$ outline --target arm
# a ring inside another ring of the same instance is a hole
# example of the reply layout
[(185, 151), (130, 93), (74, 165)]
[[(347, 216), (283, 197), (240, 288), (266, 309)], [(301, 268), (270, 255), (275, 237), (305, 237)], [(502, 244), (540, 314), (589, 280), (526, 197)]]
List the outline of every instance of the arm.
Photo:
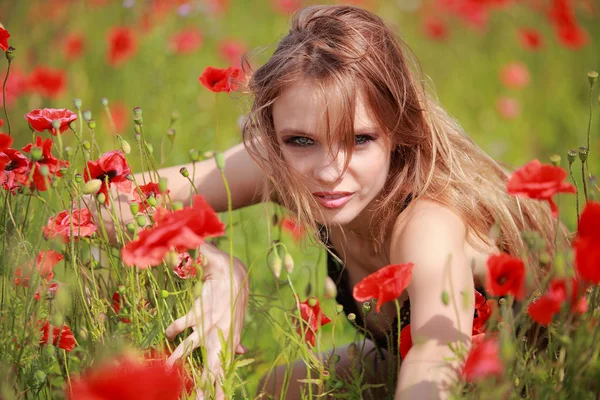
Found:
[[(445, 208), (436, 205), (418, 210), (399, 235), (392, 240), (391, 263), (413, 262), (415, 266), (411, 283), (407, 289), (411, 306), (411, 333), (413, 340), (413, 346), (403, 361), (399, 374), (395, 400), (416, 398), (443, 399), (448, 397), (447, 387), (456, 377), (457, 359), (447, 344), (455, 342), (470, 343), (473, 319), (474, 293), (473, 276), (464, 249), (466, 238), (466, 227), (459, 217)], [(445, 291), (450, 296), (448, 305), (443, 304), (441, 294)], [(465, 305), (465, 297), (469, 301)]]

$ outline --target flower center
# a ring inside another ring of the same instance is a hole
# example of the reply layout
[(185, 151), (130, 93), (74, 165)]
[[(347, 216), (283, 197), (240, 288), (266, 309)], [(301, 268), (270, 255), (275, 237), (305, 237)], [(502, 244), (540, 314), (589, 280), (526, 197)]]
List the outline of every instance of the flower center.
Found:
[(4, 167), (5, 171), (11, 171), (17, 168), (18, 165), (17, 164), (15, 161), (11, 161)]
[(110, 180), (118, 175), (118, 171), (114, 170), (110, 170), (98, 176), (96, 179), (98, 179), (104, 182), (106, 177), (108, 177), (110, 182)]

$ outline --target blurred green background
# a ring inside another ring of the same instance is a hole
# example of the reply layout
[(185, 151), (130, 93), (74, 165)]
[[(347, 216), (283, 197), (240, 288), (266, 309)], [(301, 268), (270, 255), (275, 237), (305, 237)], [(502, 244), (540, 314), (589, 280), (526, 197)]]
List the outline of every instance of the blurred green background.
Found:
[[(309, 2), (274, 0), (167, 0), (161, 1), (121, 0), (1, 0), (0, 21), (12, 35), (8, 42), (17, 49), (8, 83), (8, 109), (17, 148), (31, 141), (31, 134), (22, 115), (31, 109), (49, 107), (74, 109), (72, 99), (83, 99), (83, 110), (91, 110), (97, 124), (96, 137), (104, 151), (116, 148), (114, 131), (108, 121), (100, 99), (107, 98), (120, 135), (134, 144), (131, 108), (142, 106), (146, 138), (153, 144), (155, 159), (160, 162), (160, 149), (165, 139), (172, 112), (179, 113), (173, 145), (160, 166), (170, 166), (189, 162), (188, 150), (223, 150), (241, 141), (237, 121), (249, 108), (252, 98), (242, 93), (211, 93), (197, 81), (205, 66), (228, 67), (246, 50), (255, 66), (261, 65), (275, 49), (276, 42), (288, 32), (289, 8)], [(588, 124), (590, 88), (587, 71), (600, 69), (598, 3), (593, 0), (569, 1), (583, 38), (577, 46), (563, 42), (547, 15), (557, 1), (514, 2), (502, 0), (476, 1), (365, 0), (351, 2), (374, 10), (395, 28), (420, 61), (430, 85), (449, 112), (455, 116), (475, 142), (496, 159), (516, 168), (534, 157), (546, 162), (553, 153), (562, 155), (562, 167), (567, 167), (566, 150), (585, 145)], [(236, 212), (236, 253), (251, 269), (252, 301), (242, 341), (259, 360), (273, 360), (285, 343), (272, 321), (277, 319), (277, 301), (284, 310), (292, 303), (291, 291), (284, 282), (276, 283), (265, 263), (269, 244), (266, 226), (272, 222), (261, 205)], [(291, 277), (302, 297), (309, 294), (322, 296), (325, 275), (323, 250), (315, 248), (300, 249), (289, 234), (274, 228), (270, 239), (280, 239), (291, 247), (297, 265)], [(107, 62), (108, 36), (114, 27), (129, 27), (137, 46), (126, 61), (116, 66)], [(41, 65), (53, 69), (62, 77), (50, 84), (50, 94), (31, 86), (32, 76)], [(596, 154), (599, 148), (598, 89), (592, 95), (593, 110), (591, 151), (592, 171), (597, 171)], [(335, 327), (336, 346), (353, 338), (354, 333), (341, 314)], [(522, 45), (521, 31), (526, 28), (537, 31), (542, 45), (535, 49)], [(574, 228), (574, 197), (561, 200), (562, 217)], [(173, 36), (187, 30), (189, 51), (182, 51)], [(133, 151), (129, 159), (135, 172), (140, 170), (139, 155)], [(332, 323), (324, 328), (326, 345), (331, 345)], [(331, 299), (325, 302), (326, 313), (333, 317), (335, 304)], [(75, 144), (71, 131), (64, 133), (64, 144)], [(260, 375), (266, 367), (266, 362), (250, 373)], [(270, 204), (270, 213), (285, 214)], [(215, 142), (217, 126), (221, 142)], [(457, 10), (457, 3), (470, 7)], [(0, 69), (4, 78), (6, 62)]]

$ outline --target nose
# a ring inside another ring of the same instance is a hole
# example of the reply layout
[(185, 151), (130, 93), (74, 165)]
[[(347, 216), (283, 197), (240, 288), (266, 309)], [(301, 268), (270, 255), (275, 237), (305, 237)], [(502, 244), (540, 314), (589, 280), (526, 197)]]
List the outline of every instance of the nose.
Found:
[(314, 178), (319, 182), (329, 185), (336, 183), (343, 177), (344, 173), (343, 169), (346, 157), (346, 156), (343, 150), (336, 151), (330, 150), (332, 151), (324, 150), (313, 170)]

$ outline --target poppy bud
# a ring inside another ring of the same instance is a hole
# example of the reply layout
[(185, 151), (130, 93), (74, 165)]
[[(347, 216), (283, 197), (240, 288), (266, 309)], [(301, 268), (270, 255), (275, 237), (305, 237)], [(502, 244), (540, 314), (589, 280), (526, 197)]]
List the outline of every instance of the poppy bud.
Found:
[(587, 75), (588, 75), (588, 79), (590, 86), (592, 89), (598, 77), (598, 72), (594, 71), (590, 71)]
[(516, 349), (515, 345), (512, 340), (511, 341), (508, 337), (504, 337), (500, 344), (500, 352), (502, 359), (506, 361), (507, 363), (511, 363), (515, 358), (516, 354)]
[(37, 147), (32, 147), (31, 150), (31, 157), (33, 161), (37, 161), (41, 159), (43, 156), (43, 151), (41, 148)]
[(369, 314), (372, 309), (371, 303), (367, 301), (368, 302), (363, 302), (362, 307), (363, 312), (365, 316)]
[(83, 118), (86, 122), (92, 119), (92, 112), (89, 110), (84, 110), (82, 114)]
[(337, 304), (336, 307), (336, 312), (339, 313), (343, 312), (343, 305), (339, 304)]
[(587, 159), (588, 154), (588, 150), (587, 148), (582, 146), (582, 147), (579, 148), (579, 159), (582, 161), (580, 162), (585, 162)]
[(307, 301), (307, 303), (310, 307), (314, 307), (318, 304), (318, 300), (314, 297), (310, 297)]
[(35, 373), (35, 380), (38, 386), (42, 386), (46, 381), (47, 377), (47, 375), (44, 371), (40, 370), (37, 370)]
[(135, 202), (132, 202), (128, 205), (130, 206), (130, 210), (133, 215), (137, 215), (139, 212), (139, 203)]
[(83, 181), (83, 177), (80, 173), (76, 173), (74, 177), (74, 178), (77, 183), (81, 183)]
[(101, 100), (101, 104), (104, 106), (108, 106), (109, 102), (107, 98), (103, 97)]
[(335, 388), (333, 389), (339, 390), (343, 388), (344, 386), (344, 382), (340, 380), (336, 381), (333, 387)]
[(73, 148), (70, 146), (66, 146), (64, 150), (66, 156), (69, 158), (73, 156)]
[(347, 317), (348, 321), (350, 321), (352, 324), (356, 319), (356, 315), (353, 313), (349, 313)]
[(337, 288), (335, 284), (335, 283), (331, 277), (327, 276), (326, 278), (325, 285), (325, 298), (336, 298), (337, 294)]
[(147, 150), (149, 154), (153, 154), (153, 147), (151, 143), (146, 142), (145, 145)]
[(213, 151), (207, 151), (203, 153), (203, 156), (205, 159), (212, 158), (215, 156), (215, 152)]
[(556, 154), (552, 154), (549, 159), (552, 165), (555, 166), (559, 166), (561, 161), (561, 159), (560, 155)]
[(171, 250), (165, 255), (164, 260), (167, 266), (171, 268), (175, 268), (180, 262), (179, 256), (177, 252), (172, 250)]
[(195, 161), (194, 162), (199, 160), (199, 154), (197, 149), (190, 149), (189, 152), (189, 156), (191, 161)]
[(188, 178), (189, 176), (189, 172), (186, 167), (181, 167), (179, 171), (182, 176)]
[(137, 126), (141, 126), (143, 123), (143, 118), (140, 113), (140, 115), (134, 115), (133, 120), (136, 125)]
[(284, 257), (284, 266), (289, 275), (292, 272), (294, 268), (294, 261), (291, 255), (292, 254), (286, 253)]
[(52, 128), (56, 131), (58, 131), (60, 129), (61, 125), (60, 121), (58, 120), (53, 120), (51, 123)]
[(329, 371), (325, 370), (323, 370), (322, 372), (321, 370), (320, 379), (324, 382), (325, 382), (329, 381), (330, 377), (330, 375)]
[(193, 294), (194, 298), (200, 297), (202, 294), (203, 283), (202, 280), (199, 280), (194, 286), (193, 290)]
[(93, 194), (97, 193), (100, 189), (102, 185), (102, 181), (98, 179), (93, 179), (87, 182), (86, 182), (83, 188), (83, 193), (86, 194)]
[(133, 108), (133, 112), (134, 116), (141, 116), (142, 114), (142, 108), (138, 106), (137, 106)]
[(128, 223), (127, 223), (126, 227), (128, 231), (129, 232), (133, 234), (136, 230), (136, 225), (134, 223), (130, 222)]
[(569, 165), (571, 165), (575, 160), (577, 156), (577, 154), (576, 150), (572, 149), (569, 149), (567, 154)]
[(448, 304), (449, 306), (450, 300), (449, 295), (447, 291), (443, 291), (441, 295), (441, 299), (443, 304), (447, 306)]
[(131, 146), (130, 145), (126, 140), (122, 139), (121, 140), (121, 146), (123, 153), (127, 155), (130, 154), (131, 150)]
[(6, 57), (9, 63), (13, 60), (15, 56), (15, 52), (16, 50), (14, 47), (10, 46), (6, 51)]
[(281, 259), (279, 255), (275, 254), (272, 260), (271, 264), (271, 268), (276, 278), (279, 279), (281, 272), (282, 267), (282, 263)]
[(164, 290), (164, 289), (160, 291), (160, 297), (163, 299), (165, 299), (169, 297), (170, 293), (166, 290)]
[(224, 155), (221, 151), (220, 153), (216, 153), (214, 157), (218, 168), (219, 168), (220, 171), (224, 171), (225, 163)]
[(91, 143), (89, 141), (85, 140), (86, 141), (83, 141), (82, 145), (84, 149), (89, 151), (91, 148)]
[(160, 176), (158, 186), (160, 193), (164, 194), (165, 193), (167, 192), (168, 188), (168, 179)]
[(167, 130), (167, 136), (171, 142), (172, 144), (174, 141), (176, 136), (176, 132), (174, 128), (173, 130), (172, 128)]
[(180, 117), (180, 115), (177, 111), (173, 111), (171, 114), (170, 119), (170, 124), (172, 124), (177, 121)]
[(82, 99), (76, 98), (73, 101), (74, 106), (78, 112), (81, 108), (82, 104)]
[(147, 219), (145, 215), (141, 214), (136, 217), (136, 221), (138, 225), (138, 226), (143, 227), (147, 224)]
[(40, 166), (39, 169), (40, 174), (44, 177), (48, 176), (49, 173), (49, 169), (47, 165), (44, 164)]
[(140, 127), (141, 126), (135, 125), (134, 127), (134, 131), (136, 135), (136, 140), (139, 142), (141, 138), (138, 138), (139, 135), (141, 135), (142, 131)]
[(550, 263), (552, 261), (551, 257), (549, 253), (544, 251), (539, 256), (539, 260), (542, 265), (546, 265)]
[(81, 328), (79, 331), (79, 336), (82, 340), (86, 340), (88, 336), (88, 332), (86, 328)]
[(355, 344), (357, 343), (351, 342), (347, 349), (347, 355), (350, 360), (351, 360), (355, 359), (358, 355), (358, 346)]
[(180, 201), (174, 201), (171, 203), (171, 207), (173, 211), (175, 211), (182, 210), (184, 207), (182, 202)]
[(87, 124), (90, 130), (91, 128), (92, 130), (96, 129), (96, 121), (92, 119), (88, 121), (87, 120)]
[(150, 205), (151, 207), (155, 207), (157, 203), (157, 202), (156, 198), (152, 195), (153, 196), (149, 196), (146, 200), (149, 206)]

